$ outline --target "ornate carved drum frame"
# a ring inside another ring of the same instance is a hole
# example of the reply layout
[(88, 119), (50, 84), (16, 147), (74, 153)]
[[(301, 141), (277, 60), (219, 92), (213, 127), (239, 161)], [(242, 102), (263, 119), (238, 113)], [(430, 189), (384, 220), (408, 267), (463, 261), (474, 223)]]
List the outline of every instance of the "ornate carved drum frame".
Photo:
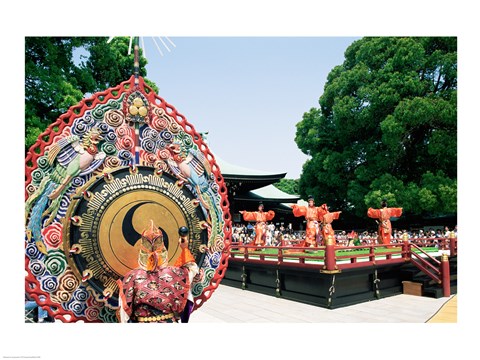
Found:
[[(65, 322), (115, 322), (115, 312), (118, 307), (118, 289), (115, 281), (136, 266), (140, 234), (150, 218), (162, 230), (171, 263), (178, 257), (178, 226), (189, 227), (189, 247), (201, 271), (193, 281), (194, 310), (199, 308), (212, 294), (223, 277), (227, 265), (230, 246), (231, 224), (226, 186), (214, 157), (202, 137), (187, 120), (153, 91), (140, 77), (137, 85), (133, 76), (128, 80), (115, 87), (96, 94), (72, 107), (44, 132), (30, 149), (25, 160), (26, 235), (25, 240), (26, 292), (53, 316)], [(60, 194), (55, 201), (54, 193)]]

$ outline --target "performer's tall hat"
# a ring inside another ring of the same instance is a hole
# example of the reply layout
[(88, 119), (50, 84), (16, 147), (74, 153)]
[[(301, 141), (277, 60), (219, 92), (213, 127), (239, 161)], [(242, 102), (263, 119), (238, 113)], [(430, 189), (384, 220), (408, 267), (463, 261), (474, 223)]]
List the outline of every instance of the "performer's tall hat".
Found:
[(141, 246), (138, 260), (140, 267), (147, 271), (153, 271), (158, 267), (168, 263), (168, 252), (164, 244), (163, 235), (160, 229), (154, 225), (153, 220), (150, 220), (150, 225), (142, 233), (141, 242)]

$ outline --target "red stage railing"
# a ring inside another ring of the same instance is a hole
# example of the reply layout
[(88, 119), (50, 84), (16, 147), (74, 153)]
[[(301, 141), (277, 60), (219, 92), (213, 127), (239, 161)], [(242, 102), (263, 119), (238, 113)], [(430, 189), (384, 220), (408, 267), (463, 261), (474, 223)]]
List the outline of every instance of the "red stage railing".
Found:
[(350, 262), (338, 263), (339, 270), (340, 269), (358, 268), (368, 266), (378, 265), (387, 263), (392, 264), (405, 262), (404, 258), (406, 253), (402, 247), (396, 244), (391, 244), (387, 245), (356, 246), (337, 248), (336, 250), (354, 251), (356, 250), (367, 249), (369, 250), (368, 254), (364, 253), (357, 253), (340, 255), (336, 255), (336, 260), (347, 260)]
[[(260, 246), (237, 244), (233, 243), (231, 247), (230, 258), (232, 260), (242, 260), (245, 262), (260, 264), (275, 264), (290, 267), (297, 267), (316, 268), (325, 261), (325, 256), (318, 256), (306, 254), (306, 251), (316, 251), (324, 249), (324, 247), (310, 248), (312, 247), (290, 247)], [(310, 260), (312, 262), (306, 262), (306, 259)], [(273, 248), (276, 251), (272, 251)]]
[[(269, 265), (275, 264), (287, 267), (313, 268), (328, 273), (337, 273), (344, 269), (358, 268), (377, 265), (410, 262), (432, 279), (443, 287), (444, 296), (450, 296), (450, 275), (448, 254), (442, 253), (442, 261), (437, 260), (422, 249), (418, 244), (424, 245), (431, 238), (415, 239), (403, 238), (401, 243), (385, 244), (375, 244), (355, 246), (336, 246), (332, 236), (327, 239), (325, 246), (311, 247), (289, 246), (259, 246), (237, 243), (232, 244), (230, 255), (230, 260)], [(448, 240), (444, 238), (436, 238), (439, 250), (446, 248), (450, 251), (451, 256), (457, 254), (457, 240), (455, 236), (451, 236)], [(311, 252), (323, 250), (323, 254), (311, 254)], [(368, 253), (358, 251), (368, 249)], [(340, 250), (344, 254), (339, 254)], [(349, 250), (353, 252), (348, 254)]]
[[(417, 250), (417, 252), (411, 251), (411, 261), (414, 265), (425, 273), (434, 280), (439, 283), (441, 282), (440, 277), (441, 277), (440, 262), (431, 256), (418, 246), (414, 244), (410, 244), (410, 247)], [(425, 260), (425, 258), (429, 259), (431, 262)], [(419, 253), (423, 254), (424, 256), (419, 255)], [(433, 262), (434, 264), (430, 263)]]

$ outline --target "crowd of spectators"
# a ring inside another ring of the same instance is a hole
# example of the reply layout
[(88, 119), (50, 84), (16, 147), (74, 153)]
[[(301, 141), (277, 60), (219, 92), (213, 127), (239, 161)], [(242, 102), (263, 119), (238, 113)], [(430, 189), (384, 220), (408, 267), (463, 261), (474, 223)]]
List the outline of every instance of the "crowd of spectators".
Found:
[[(393, 229), (391, 243), (402, 243), (405, 232), (408, 236), (408, 239), (420, 246), (432, 246), (439, 247), (442, 239), (449, 239), (451, 232), (457, 235), (457, 226), (450, 230), (448, 226), (442, 228), (436, 227), (432, 227), (420, 229)], [(300, 243), (305, 240), (305, 232), (300, 230), (293, 230), (292, 223), (285, 226), (283, 224), (277, 225), (269, 221), (266, 225), (266, 242), (265, 246), (292, 246)], [(335, 238), (337, 246), (353, 246), (377, 244), (378, 234), (376, 230), (351, 231), (339, 230), (335, 232)], [(232, 242), (246, 244), (252, 243), (255, 237), (255, 230), (253, 224), (242, 224), (238, 223), (233, 225)]]
[[(266, 222), (265, 241), (265, 246), (278, 246), (282, 245), (282, 240), (289, 239), (301, 241), (302, 235), (304, 240), (304, 232), (300, 231), (294, 231), (291, 223), (286, 226), (282, 224), (278, 226), (271, 222)], [(232, 242), (239, 242), (244, 244), (248, 244), (253, 242), (255, 238), (255, 229), (253, 225), (249, 223), (248, 225), (242, 224), (234, 224), (233, 228), (232, 237)]]

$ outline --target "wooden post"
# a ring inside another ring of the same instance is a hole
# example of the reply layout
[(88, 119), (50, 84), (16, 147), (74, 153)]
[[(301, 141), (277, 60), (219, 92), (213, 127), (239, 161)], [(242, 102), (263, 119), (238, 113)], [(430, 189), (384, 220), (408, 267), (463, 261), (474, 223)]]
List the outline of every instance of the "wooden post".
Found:
[(450, 256), (454, 256), (458, 255), (456, 253), (457, 239), (454, 232), (452, 231), (451, 230), (449, 237), (450, 242), (449, 243), (450, 252)]
[(449, 259), (447, 254), (442, 254), (441, 261), (441, 266), (442, 284), (444, 297), (450, 297), (451, 293), (450, 284), (450, 272)]
[(329, 235), (325, 240), (325, 258), (324, 262), (325, 264), (323, 268), (324, 269), (319, 272), (332, 274), (341, 272), (336, 265), (335, 246), (335, 241), (332, 235)]
[(411, 256), (410, 255), (409, 243), (408, 238), (408, 233), (405, 232), (402, 237), (403, 243), (402, 248), (403, 252), (402, 257), (406, 260), (404, 261), (409, 261)]
[(282, 262), (283, 264), (283, 250), (280, 246), (280, 248), (278, 248), (278, 257), (277, 255), (278, 260), (278, 264), (279, 266)]
[(374, 245), (372, 245), (370, 246), (369, 255), (369, 261), (373, 262), (374, 264), (375, 262), (375, 249)]

